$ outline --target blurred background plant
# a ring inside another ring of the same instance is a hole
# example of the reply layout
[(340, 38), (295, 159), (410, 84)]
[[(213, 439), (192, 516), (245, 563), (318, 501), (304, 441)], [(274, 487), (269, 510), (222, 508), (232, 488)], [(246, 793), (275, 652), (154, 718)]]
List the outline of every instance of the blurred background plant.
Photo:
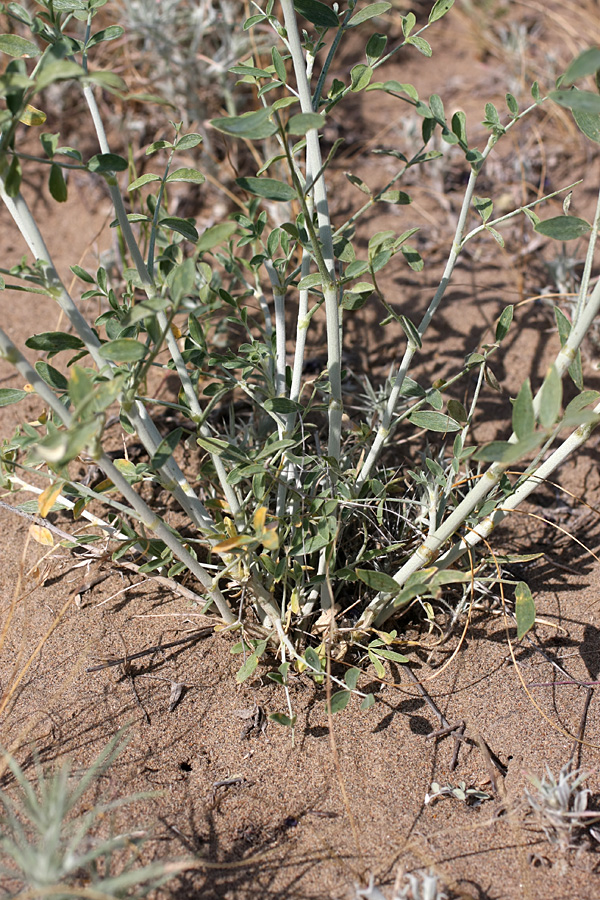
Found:
[(52, 897), (57, 899), (96, 897), (110, 898), (141, 897), (170, 878), (168, 863), (162, 862), (140, 865), (140, 847), (148, 835), (143, 828), (136, 827), (126, 833), (111, 834), (111, 817), (116, 809), (156, 795), (156, 793), (106, 799), (97, 793), (100, 783), (127, 742), (119, 731), (89, 767), (80, 774), (73, 772), (69, 761), (65, 761), (52, 772), (46, 772), (39, 759), (34, 757), (36, 777), (34, 782), (11, 755), (4, 753), (4, 761), (12, 776), (12, 780), (5, 774), (0, 795), (0, 846), (2, 853), (0, 864), (4, 890), (10, 890), (9, 896)]

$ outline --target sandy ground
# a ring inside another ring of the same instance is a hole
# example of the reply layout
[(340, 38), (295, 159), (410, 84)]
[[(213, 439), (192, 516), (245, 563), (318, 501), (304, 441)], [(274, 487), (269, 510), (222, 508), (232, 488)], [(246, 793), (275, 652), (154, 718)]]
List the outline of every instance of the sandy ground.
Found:
[[(450, 723), (464, 722), (464, 742), (432, 737), (441, 723), (417, 686), (392, 664), (382, 682), (366, 666), (359, 685), (375, 692), (376, 706), (362, 713), (353, 699), (345, 713), (328, 718), (325, 690), (302, 676), (292, 678), (291, 697), (298, 720), (294, 744), (289, 731), (274, 724), (247, 735), (242, 713), (259, 705), (268, 713), (284, 710), (284, 696), (259, 667), (254, 679), (236, 687), (238, 660), (230, 651), (233, 639), (214, 636), (171, 649), (160, 648), (203, 622), (194, 606), (151, 580), (91, 559), (84, 565), (65, 550), (51, 553), (28, 539), (28, 522), (1, 508), (0, 606), (4, 622), (14, 608), (0, 657), (0, 685), (10, 696), (1, 720), (1, 742), (30, 768), (34, 746), (45, 763), (71, 756), (77, 769), (88, 764), (119, 728), (129, 727), (130, 742), (99, 787), (109, 797), (157, 789), (161, 794), (120, 814), (115, 827), (149, 827), (143, 858), (194, 857), (198, 868), (162, 889), (166, 898), (346, 898), (372, 874), (388, 896), (399, 869), (435, 868), (449, 892), (464, 898), (507, 900), (538, 898), (591, 900), (600, 895), (597, 846), (562, 853), (548, 842), (535, 819), (527, 815), (523, 791), (529, 775), (556, 774), (569, 761), (592, 773), (588, 782), (597, 804), (600, 716), (595, 689), (565, 681), (595, 682), (600, 670), (599, 566), (600, 526), (596, 512), (572, 498), (583, 497), (592, 508), (600, 502), (597, 442), (593, 439), (579, 457), (565, 466), (559, 481), (569, 492), (557, 500), (551, 487), (541, 490), (527, 510), (546, 521), (520, 513), (495, 536), (496, 550), (543, 553), (537, 562), (513, 571), (534, 589), (540, 625), (511, 655), (508, 640), (516, 637), (500, 606), (473, 611), (459, 647), (458, 635), (431, 657), (416, 651), (412, 670)], [(529, 255), (516, 228), (503, 251), (490, 240), (478, 244), (462, 263), (432, 332), (434, 351), (422, 359), (421, 373), (446, 375), (455, 359), (476, 348), (504, 306), (540, 294), (549, 282), (541, 248)], [(480, 122), (484, 100), (496, 96), (505, 76), (521, 77), (515, 62), (496, 52), (461, 8), (451, 12), (434, 41), (436, 66), (424, 70), (414, 54), (401, 56), (381, 77), (414, 82), (423, 95), (439, 90), (448, 107), (464, 108)], [(424, 309), (448, 247), (448, 222), (454, 220), (461, 186), (457, 167), (450, 165), (410, 188), (414, 201), (409, 215), (423, 227), (423, 252), (429, 267), (422, 278), (399, 265), (384, 285), (392, 302), (405, 310)], [(550, 310), (542, 304), (526, 301), (516, 311), (516, 326), (494, 367), (503, 393), (486, 393), (474, 431), (479, 440), (506, 433), (508, 399), (528, 373), (539, 378), (556, 349)], [(107, 203), (100, 189), (77, 184), (64, 208), (48, 205), (42, 188), (32, 183), (25, 188), (44, 220), (44, 232), (65, 277), (72, 262), (94, 266), (110, 244)], [(342, 173), (349, 169), (376, 187), (386, 179), (386, 165), (367, 151), (406, 140), (392, 99), (360, 94), (348, 119), (350, 138), (333, 176), (333, 213), (340, 216), (361, 201)], [(381, 309), (366, 307), (349, 329), (347, 353), (368, 372), (385, 375), (398, 333), (380, 330)], [(577, 158), (576, 178), (589, 162), (589, 152), (562, 117), (537, 123), (554, 135), (548, 159), (533, 155), (551, 190), (566, 182)], [(2, 324), (17, 343), (33, 332), (57, 329), (59, 313), (48, 299), (0, 294)], [(504, 151), (481, 192), (501, 188), (518, 204), (524, 183), (519, 166), (533, 137), (523, 132)], [(428, 806), (423, 801), (433, 782), (479, 788), (490, 797), (476, 807), (447, 796)], [(33, 420), (42, 407), (33, 397), (0, 413), (0, 436), (9, 436), (20, 416)], [(26, 250), (2, 212), (0, 238), (3, 258), (16, 259)], [(366, 218), (365, 233), (397, 226), (405, 207)], [(529, 3), (523, 21), (536, 24), (544, 41), (555, 22), (552, 6), (546, 19)], [(151, 648), (155, 651), (125, 665), (88, 672), (98, 658), (123, 657)], [(574, 196), (572, 212), (585, 216), (593, 203), (593, 179)], [(0, 365), (2, 387), (21, 387), (20, 378)], [(172, 682), (186, 684), (181, 702), (169, 711)], [(600, 388), (590, 351), (586, 364), (587, 387)], [(109, 577), (85, 593), (81, 584), (101, 571)], [(374, 141), (365, 147), (363, 135), (367, 112)], [(3, 498), (14, 504), (30, 498), (23, 494)], [(72, 521), (55, 517), (54, 522), (69, 531)], [(311, 352), (323, 352), (317, 330)]]

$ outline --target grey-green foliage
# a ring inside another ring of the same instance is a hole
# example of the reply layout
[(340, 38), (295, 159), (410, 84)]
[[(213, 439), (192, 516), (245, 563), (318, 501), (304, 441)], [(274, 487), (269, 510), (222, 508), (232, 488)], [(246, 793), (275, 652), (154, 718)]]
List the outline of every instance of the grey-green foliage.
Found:
[[(112, 814), (117, 808), (152, 795), (144, 794), (105, 800), (97, 795), (101, 780), (124, 746), (123, 734), (119, 731), (84, 773), (75, 773), (68, 760), (48, 773), (37, 759), (35, 763), (35, 779), (31, 781), (14, 757), (5, 752), (4, 759), (14, 779), (0, 793), (0, 847), (2, 851), (0, 873), (19, 890), (30, 889), (32, 896), (44, 897), (52, 890), (51, 897), (61, 900), (74, 896), (85, 897), (88, 886), (108, 898), (140, 896), (164, 880), (165, 865), (161, 863), (135, 867), (139, 847), (146, 833), (139, 826), (119, 835), (110, 833)], [(63, 895), (59, 889), (62, 884), (68, 889)]]
[[(236, 34), (271, 35), (276, 47), (231, 66), (243, 93), (257, 98), (253, 110), (212, 119), (216, 135), (247, 167), (227, 190), (236, 190), (236, 213), (200, 232), (195, 219), (173, 214), (173, 194), (184, 184), (201, 187), (205, 177), (195, 166), (203, 136), (173, 122), (173, 132), (147, 147), (145, 172), (111, 152), (95, 92), (128, 88), (117, 75), (94, 68), (96, 47), (123, 35), (118, 23), (96, 30), (95, 17), (103, 1), (59, 0), (34, 4), (32, 14), (14, 2), (5, 7), (17, 34), (0, 35), (0, 51), (11, 57), (0, 85), (7, 106), (0, 114), (0, 195), (35, 258), (0, 270), (4, 290), (44, 293), (56, 301), (70, 322), (69, 332), (31, 335), (25, 346), (48, 355), (33, 366), (0, 329), (0, 352), (43, 399), (47, 411), (36, 424), (26, 423), (3, 445), (0, 473), (7, 488), (19, 485), (16, 466), (32, 471), (45, 461), (55, 500), (85, 518), (100, 499), (114, 518), (103, 526), (118, 543), (113, 556), (144, 552), (142, 572), (191, 573), (228, 627), (255, 627), (240, 641), (241, 677), (250, 677), (270, 647), (315, 679), (324, 679), (324, 631), (343, 648), (352, 642), (383, 678), (384, 662), (404, 662), (399, 629), (380, 631), (389, 619), (413, 608), (432, 621), (450, 589), (462, 602), (478, 563), (478, 546), (510, 511), (583, 442), (600, 419), (597, 392), (584, 391), (579, 347), (600, 306), (600, 287), (590, 281), (600, 208), (592, 224), (570, 214), (565, 200), (563, 215), (542, 221), (535, 210), (562, 191), (499, 215), (492, 197), (476, 195), (477, 181), (495, 147), (550, 98), (535, 82), (528, 107), (509, 93), (503, 110), (488, 102), (482, 110), (487, 139), (476, 143), (461, 110), (449, 116), (441, 95), (420, 96), (414, 84), (376, 80), (381, 67), (403, 48), (427, 64), (433, 48), (423, 36), (454, 6), (452, 0), (437, 0), (425, 22), (410, 12), (401, 17), (402, 33), (392, 46), (381, 32), (391, 3), (328, 5), (316, 0), (266, 0)], [(491, 240), (503, 246), (505, 225), (520, 215), (526, 227), (562, 241), (589, 236), (589, 247), (572, 320), (556, 312), (559, 351), (544, 377), (534, 372), (514, 398), (511, 438), (478, 445), (470, 433), (483, 391), (500, 389), (491, 367), (510, 330), (517, 327), (512, 306), (499, 305), (496, 332), (427, 383), (416, 363), (440, 357), (429, 326), (444, 302), (450, 322), (455, 314), (447, 292), (460, 254), (470, 240)], [(120, 234), (121, 270), (72, 268), (81, 294), (75, 300), (62, 281), (19, 187), (31, 155), (19, 152), (23, 121), (37, 128), (47, 86), (68, 79), (81, 89), (99, 143), (91, 157), (42, 131), (39, 164), (47, 168), (50, 194), (64, 202), (71, 171), (106, 181)], [(387, 184), (377, 189), (350, 172), (357, 209), (334, 223), (328, 204), (328, 175), (340, 142), (324, 154), (323, 131), (352, 94), (384, 92), (398, 103), (399, 116), (418, 122), (402, 150), (383, 150), (394, 167)], [(442, 144), (467, 181), (442, 277), (419, 321), (397, 287), (399, 266), (417, 279), (425, 263), (410, 240), (417, 232), (408, 194), (398, 184), (438, 158)], [(348, 322), (363, 329), (361, 309), (378, 302), (393, 329), (388, 378), (380, 387), (367, 383), (355, 404), (343, 341)], [(140, 462), (106, 453), (105, 425), (116, 407), (123, 431), (136, 434), (146, 453)], [(138, 486), (150, 481), (160, 485), (182, 512), (183, 535), (154, 513)], [(586, 134), (598, 115), (592, 92), (560, 87), (552, 98), (586, 118)], [(366, 212), (397, 209), (399, 226), (356, 239), (357, 224)], [(337, 51), (351, 35), (365, 38), (354, 65), (332, 78)], [(387, 453), (397, 435), (420, 441), (411, 468), (396, 469), (398, 453)], [(326, 320), (326, 353), (308, 360), (307, 335), (321, 316)], [(88, 453), (106, 476), (96, 490), (80, 480), (76, 465)], [(535, 607), (520, 587), (517, 608), (520, 637), (535, 623)], [(155, 371), (178, 384), (170, 399), (150, 394)], [(334, 707), (342, 709), (358, 686), (338, 678)], [(579, 393), (563, 411), (562, 381), (568, 372)], [(93, 322), (84, 320), (78, 300), (101, 306)], [(18, 403), (26, 393), (3, 388), (0, 403)], [(173, 427), (159, 431), (156, 420), (160, 412), (177, 416)], [(137, 7), (156, 31), (156, 5)], [(183, 463), (190, 445), (201, 451), (194, 468)], [(596, 62), (589, 58), (568, 75), (573, 80)], [(523, 475), (514, 475), (515, 463), (528, 459)], [(196, 6), (169, 4), (174, 15)], [(252, 164), (243, 148), (253, 144)]]
[(572, 770), (571, 765), (567, 763), (561, 770), (557, 779), (548, 768), (542, 778), (530, 776), (531, 788), (525, 788), (525, 797), (530, 810), (535, 814), (548, 840), (563, 850), (579, 846), (590, 833), (597, 841), (599, 837), (598, 830), (593, 828), (600, 820), (600, 812), (587, 809), (591, 794), (590, 788), (581, 787), (590, 775), (579, 770)]
[[(397, 879), (393, 890), (390, 895), (390, 900), (448, 900), (448, 895), (443, 888), (438, 877), (434, 871), (423, 871), (411, 873), (405, 873), (403, 878)], [(386, 895), (374, 883), (374, 879), (371, 875), (370, 884), (365, 888), (356, 888), (355, 896), (357, 900), (387, 900)]]
[(240, 101), (232, 94), (235, 78), (229, 71), (236, 61), (250, 51), (248, 34), (239, 29), (239, 23), (244, 15), (244, 4), (239, 0), (221, 0), (217, 3), (212, 0), (117, 0), (117, 6), (121, 6), (121, 18), (128, 35), (130, 52), (135, 58), (136, 68), (151, 81), (151, 90), (159, 89), (161, 98), (167, 100), (185, 121), (203, 123), (210, 111), (222, 104), (231, 112)]

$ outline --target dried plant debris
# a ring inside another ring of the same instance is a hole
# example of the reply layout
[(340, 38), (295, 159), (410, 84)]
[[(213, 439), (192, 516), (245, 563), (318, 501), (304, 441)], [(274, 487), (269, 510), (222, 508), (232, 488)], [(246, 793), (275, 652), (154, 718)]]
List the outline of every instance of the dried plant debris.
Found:
[(432, 782), (430, 790), (425, 797), (425, 804), (430, 805), (442, 797), (447, 796), (453, 797), (464, 802), (466, 805), (474, 807), (479, 805), (487, 800), (492, 800), (494, 795), (478, 789), (474, 787), (466, 787), (466, 782), (460, 782), (455, 786), (449, 784), (442, 786), (436, 782)]
[(265, 733), (268, 721), (264, 708), (255, 703), (254, 706), (247, 709), (235, 710), (235, 715), (241, 719), (246, 720), (241, 732), (241, 740), (249, 739), (253, 735), (258, 736)]

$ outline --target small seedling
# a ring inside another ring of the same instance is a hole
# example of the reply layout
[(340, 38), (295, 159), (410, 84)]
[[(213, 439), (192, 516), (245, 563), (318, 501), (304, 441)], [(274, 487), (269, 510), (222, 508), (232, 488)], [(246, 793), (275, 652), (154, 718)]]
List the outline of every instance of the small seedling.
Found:
[(547, 838), (552, 843), (564, 851), (581, 845), (587, 834), (595, 834), (595, 829), (590, 828), (600, 821), (600, 812), (588, 810), (588, 805), (591, 794), (590, 789), (580, 787), (590, 775), (579, 770), (571, 771), (570, 762), (561, 769), (557, 780), (548, 768), (541, 779), (530, 775), (533, 790), (525, 787), (525, 797), (531, 811), (537, 816)]
[[(448, 900), (448, 894), (442, 889), (437, 875), (432, 871), (418, 871), (414, 873), (400, 873), (396, 880), (390, 900)], [(356, 888), (355, 900), (386, 900), (385, 896), (381, 890), (374, 885), (374, 879), (372, 875), (367, 888)]]
[(442, 787), (438, 782), (432, 782), (430, 790), (425, 796), (425, 804), (429, 805), (435, 802), (444, 796), (448, 796), (453, 797), (463, 802), (468, 806), (476, 807), (487, 800), (492, 800), (493, 796), (489, 793), (473, 787), (466, 788), (466, 783), (461, 781), (455, 786), (449, 784)]

